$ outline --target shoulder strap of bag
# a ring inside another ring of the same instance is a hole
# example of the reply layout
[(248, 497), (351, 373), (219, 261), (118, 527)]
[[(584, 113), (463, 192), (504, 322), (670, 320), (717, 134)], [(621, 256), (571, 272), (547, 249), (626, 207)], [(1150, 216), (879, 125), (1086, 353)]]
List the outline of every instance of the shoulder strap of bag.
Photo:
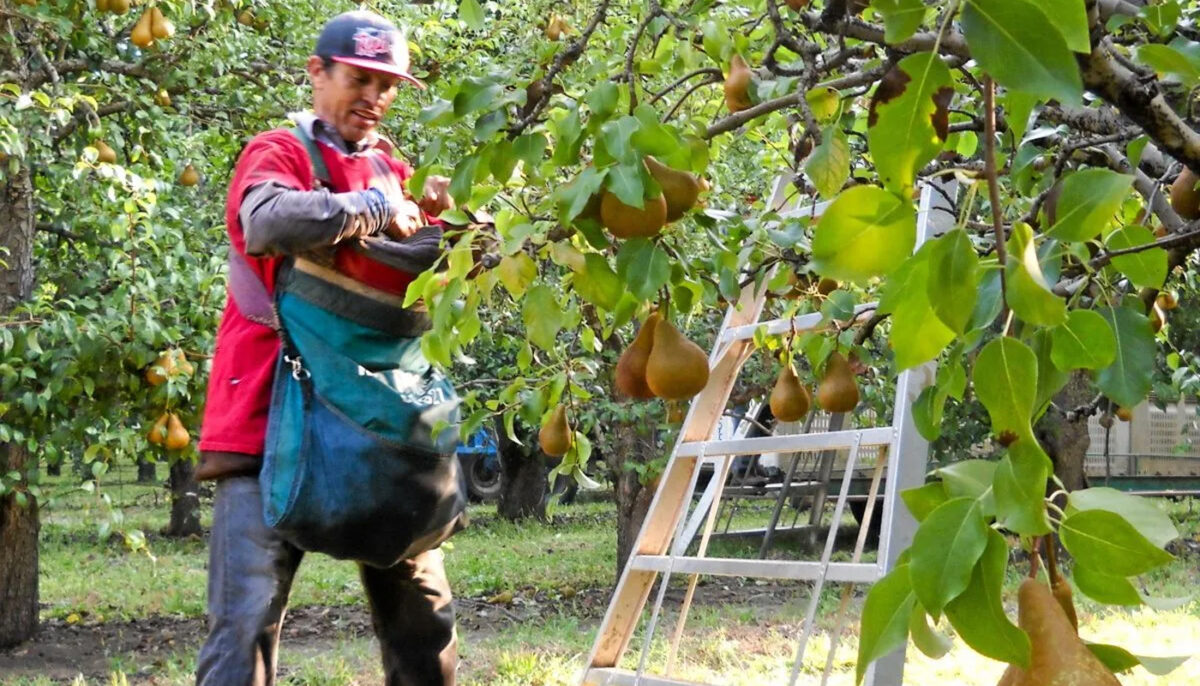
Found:
[[(277, 331), (281, 331), (281, 324), (274, 306), (274, 302), (263, 282), (250, 266), (245, 257), (230, 245), (228, 261), (229, 286), (231, 295), (244, 317), (254, 322), (268, 326)], [(328, 185), (329, 181), (328, 169), (316, 143), (302, 127), (296, 126), (289, 130), (303, 145), (308, 155), (315, 179), (321, 184)]]

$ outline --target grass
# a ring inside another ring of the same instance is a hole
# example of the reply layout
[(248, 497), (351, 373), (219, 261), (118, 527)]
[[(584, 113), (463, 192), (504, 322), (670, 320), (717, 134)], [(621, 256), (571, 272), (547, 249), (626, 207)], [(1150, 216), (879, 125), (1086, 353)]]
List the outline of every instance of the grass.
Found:
[[(595, 502), (556, 508), (552, 523), (512, 524), (498, 519), (492, 506), (472, 507), (472, 525), (447, 546), (447, 568), (457, 595), (473, 605), (489, 609), (487, 599), (514, 593), (514, 603), (545, 603), (555, 607), (535, 621), (492, 622), (481, 629), (462, 627), (460, 638), (460, 684), (515, 686), (575, 684), (590, 648), (604, 601), (580, 614), (580, 604), (564, 600), (590, 588), (595, 598), (611, 587), (615, 560), (615, 514), (610, 503)], [(86, 627), (107, 622), (166, 616), (197, 620), (204, 615), (206, 544), (203, 539), (169, 540), (156, 534), (166, 523), (168, 508), (163, 487), (132, 485), (130, 473), (117, 472), (103, 490), (120, 509), (111, 509), (101, 496), (73, 491), (42, 510), (41, 592), (43, 620), (74, 620)], [(756, 590), (756, 582), (706, 578), (688, 619), (674, 676), (730, 686), (786, 683), (809, 598), (804, 584), (770, 584)], [(1082, 634), (1091, 641), (1122, 644), (1140, 655), (1183, 655), (1200, 653), (1200, 601), (1166, 612), (1102, 608), (1077, 594)], [(281, 683), (291, 686), (347, 686), (381, 681), (376, 648), (369, 638), (336, 635), (282, 643)], [(174, 686), (192, 683), (195, 645), (186, 645), (160, 656), (122, 655), (109, 660), (110, 679), (54, 681), (48, 677), (0, 679), (3, 686), (97, 686), (139, 683)], [(292, 607), (361, 605), (361, 588), (355, 566), (311, 555), (302, 566), (292, 595)], [(910, 648), (905, 683), (995, 684), (1004, 667), (958, 644), (946, 657), (935, 661)], [(799, 683), (818, 683), (829, 648), (840, 589), (828, 586), (819, 603), (818, 631), (809, 642)], [(1189, 596), (1200, 581), (1200, 558), (1194, 554), (1141, 580), (1146, 592), (1161, 597)], [(648, 673), (663, 673), (686, 579), (675, 574), (647, 659)], [(1200, 660), (1191, 660), (1168, 677), (1156, 677), (1140, 669), (1119, 678), (1128, 686), (1200, 683)], [(149, 535), (148, 553), (128, 553), (119, 537), (100, 543), (96, 526), (118, 513), (117, 529), (140, 529)], [(851, 620), (835, 657), (832, 684), (852, 684), (857, 626)], [(1184, 539), (1200, 540), (1200, 514), (1190, 502), (1157, 501), (1175, 518)], [(755, 541), (713, 541), (711, 555), (752, 557), (758, 549)], [(760, 526), (769, 511), (764, 503), (741, 508), (731, 527)], [(644, 620), (621, 665), (635, 670), (643, 641)], [(1013, 564), (1008, 581), (1010, 599), (1021, 574)], [(64, 476), (51, 482), (63, 491), (73, 479)], [(782, 541), (773, 554), (779, 557), (794, 549)], [(855, 616), (861, 607), (861, 594), (851, 608)], [(506, 613), (500, 604), (492, 617)]]

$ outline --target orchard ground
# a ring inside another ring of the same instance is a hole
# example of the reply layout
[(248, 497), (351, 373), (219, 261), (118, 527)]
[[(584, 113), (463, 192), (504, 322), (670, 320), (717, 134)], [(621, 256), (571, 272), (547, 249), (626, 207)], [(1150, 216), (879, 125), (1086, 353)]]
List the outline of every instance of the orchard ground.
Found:
[[(76, 492), (54, 499), (43, 511), (41, 542), (42, 629), (34, 640), (0, 654), (0, 684), (7, 686), (139, 684), (190, 685), (195, 652), (204, 634), (206, 540), (171, 540), (156, 534), (167, 520), (166, 490), (162, 486), (133, 484), (131, 470), (119, 470), (100, 489), (119, 509), (110, 509), (101, 495)], [(551, 522), (514, 525), (498, 519), (492, 506), (473, 506), (472, 525), (447, 547), (448, 569), (458, 597), (462, 684), (529, 686), (575, 683), (608, 602), (615, 562), (615, 515), (611, 503), (594, 498), (580, 504), (553, 507)], [(806, 585), (712, 578), (701, 580), (675, 674), (683, 678), (726, 684), (785, 684), (808, 597)], [(376, 653), (354, 565), (310, 555), (295, 584), (280, 657), (281, 683), (296, 686), (343, 686), (381, 682)], [(1082, 633), (1088, 640), (1121, 644), (1147, 655), (1195, 655), (1200, 652), (1200, 600), (1167, 612), (1101, 609), (1078, 595)], [(1156, 597), (1186, 597), (1200, 582), (1200, 503), (1157, 501), (1176, 520), (1183, 537), (1172, 546), (1179, 559), (1168, 570), (1145, 579), (1145, 590)], [(977, 655), (960, 643), (944, 658), (932, 661), (910, 646), (905, 682), (990, 686), (997, 681), (1004, 666)], [(841, 589), (831, 588), (821, 598), (818, 633), (810, 643), (801, 683), (817, 683), (824, 665)], [(650, 659), (650, 670), (661, 670), (687, 578), (674, 579)], [(1141, 669), (1119, 677), (1124, 685), (1200, 683), (1200, 659), (1192, 659), (1167, 677), (1153, 676)], [(146, 531), (149, 552), (129, 553), (120, 535), (99, 543), (96, 524), (117, 514), (122, 529)], [(831, 683), (847, 685), (853, 681), (856, 630), (852, 622), (836, 656)], [(1015, 617), (1014, 587), (1019, 580), (1012, 565), (1008, 582), (1009, 612)], [(724, 542), (712, 554), (743, 555), (749, 549)], [(635, 668), (640, 636), (632, 642), (626, 666)], [(76, 478), (63, 475), (50, 490), (65, 490)]]

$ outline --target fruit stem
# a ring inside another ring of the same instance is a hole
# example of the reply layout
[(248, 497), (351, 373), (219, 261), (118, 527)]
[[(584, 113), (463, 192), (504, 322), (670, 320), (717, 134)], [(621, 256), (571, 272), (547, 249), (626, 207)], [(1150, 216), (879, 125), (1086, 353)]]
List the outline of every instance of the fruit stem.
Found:
[(1041, 537), (1034, 537), (1031, 549), (1031, 558), (1030, 563), (1029, 578), (1036, 578), (1040, 569), (1040, 557), (1038, 550)]
[(1042, 538), (1043, 546), (1045, 550), (1047, 571), (1051, 585), (1056, 584), (1060, 576), (1057, 565), (1056, 554), (1056, 546), (1052, 535), (1047, 535)]
[(983, 84), (984, 98), (985, 144), (985, 173), (988, 185), (993, 227), (995, 234), (995, 247), (999, 265), (1003, 308), (1000, 317), (1005, 320), (1008, 310), (1006, 280), (1007, 251), (999, 193), (995, 151), (996, 122), (995, 113), (995, 86), (990, 76), (985, 75)]

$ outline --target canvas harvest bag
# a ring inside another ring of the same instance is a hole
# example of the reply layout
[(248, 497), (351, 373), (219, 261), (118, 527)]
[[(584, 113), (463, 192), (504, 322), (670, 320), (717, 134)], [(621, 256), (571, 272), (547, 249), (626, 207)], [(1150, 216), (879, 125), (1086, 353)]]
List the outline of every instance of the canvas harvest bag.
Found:
[[(287, 259), (279, 274), (274, 301), (239, 252), (230, 249), (230, 291), (245, 317), (275, 327), (282, 342), (272, 393), (261, 479), (265, 522), (299, 548), (385, 568), (435, 546), (463, 526), (467, 491), (455, 454), (459, 401), (449, 381), (421, 355), (419, 336), (429, 326), (424, 312), (402, 308), (399, 297), (372, 289), (324, 264), (301, 256)], [(382, 262), (419, 272), (436, 260), (441, 230), (428, 226), (404, 242), (378, 240), (360, 246)], [(329, 178), (317, 149), (302, 130), (293, 130), (309, 151), (318, 180)]]

